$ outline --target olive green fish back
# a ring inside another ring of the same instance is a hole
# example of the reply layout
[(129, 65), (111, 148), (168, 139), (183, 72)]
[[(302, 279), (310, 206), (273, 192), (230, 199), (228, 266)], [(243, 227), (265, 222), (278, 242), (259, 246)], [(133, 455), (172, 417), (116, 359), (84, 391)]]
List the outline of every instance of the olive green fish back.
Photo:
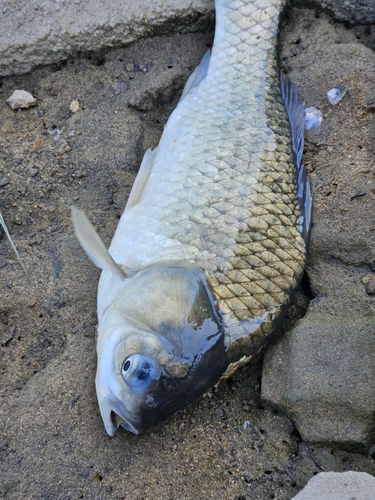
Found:
[[(295, 127), (293, 131), (297, 139), (293, 149), (292, 131), (281, 89), (287, 94), (290, 82), (280, 85), (277, 54), (278, 2), (238, 2), (224, 2), (222, 18), (226, 20), (225, 33), (219, 43), (220, 57), (216, 57), (212, 70), (218, 80), (226, 81), (229, 65), (233, 68), (232, 80), (236, 83), (227, 100), (227, 107), (236, 105), (242, 112), (224, 126), (228, 137), (234, 137), (232, 149), (213, 161), (223, 179), (221, 191), (225, 193), (225, 199), (211, 205), (226, 224), (219, 235), (212, 235), (214, 245), (217, 238), (223, 241), (229, 234), (227, 267), (206, 273), (228, 331), (227, 340), (230, 357), (234, 360), (245, 354), (251, 354), (267, 341), (290, 302), (294, 291), (303, 273), (307, 242), (302, 238), (305, 206), (304, 199), (309, 193), (298, 194), (298, 171), (304, 167), (300, 165), (303, 146), (303, 110), (297, 93), (287, 103)], [(234, 246), (231, 224), (234, 218), (236, 231)], [(257, 9), (257, 4), (268, 4), (268, 9)], [(225, 137), (222, 150), (226, 150)], [(304, 176), (300, 176), (300, 182), (304, 182)]]

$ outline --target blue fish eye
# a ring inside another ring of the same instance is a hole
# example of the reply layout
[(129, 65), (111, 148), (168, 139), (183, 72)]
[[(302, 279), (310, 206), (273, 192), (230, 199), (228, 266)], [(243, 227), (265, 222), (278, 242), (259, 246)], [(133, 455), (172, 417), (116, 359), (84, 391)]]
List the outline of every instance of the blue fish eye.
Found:
[(153, 408), (155, 405), (156, 404), (153, 396), (149, 395), (148, 395), (145, 400), (146, 405), (150, 408)]
[(125, 382), (130, 386), (136, 388), (142, 388), (146, 386), (152, 379), (154, 375), (155, 371), (155, 365), (152, 359), (140, 354), (132, 354), (125, 359), (122, 366), (122, 376)]

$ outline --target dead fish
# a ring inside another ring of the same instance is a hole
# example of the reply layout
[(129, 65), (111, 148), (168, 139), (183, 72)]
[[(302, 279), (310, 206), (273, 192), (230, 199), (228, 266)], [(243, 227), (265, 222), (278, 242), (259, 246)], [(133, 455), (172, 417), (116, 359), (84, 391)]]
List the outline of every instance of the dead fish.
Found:
[(178, 106), (169, 118), (157, 148), (146, 152), (126, 206), (108, 251), (82, 212), (73, 207), (73, 221), (78, 239), (94, 263), (103, 270), (98, 287), (98, 329), (96, 389), (102, 417), (107, 433), (113, 436), (119, 426), (137, 434), (198, 398), (221, 378), (267, 343), (284, 315), (303, 273), (311, 219), (311, 200), (309, 184), (302, 164), (304, 112), (298, 89), (278, 68), (277, 43), (279, 17), (285, 2), (281, 0), (216, 0), (216, 29), (213, 47), (187, 82)]

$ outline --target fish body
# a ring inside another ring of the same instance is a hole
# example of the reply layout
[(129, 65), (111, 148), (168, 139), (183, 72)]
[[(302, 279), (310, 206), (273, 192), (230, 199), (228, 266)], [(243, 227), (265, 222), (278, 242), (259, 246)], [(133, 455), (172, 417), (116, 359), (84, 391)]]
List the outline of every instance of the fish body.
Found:
[(98, 367), (96, 381), (98, 399), (107, 432), (112, 436), (120, 425), (132, 432), (138, 433), (199, 397), (219, 380), (230, 365), (260, 349), (271, 337), (285, 313), (303, 273), (310, 224), (311, 204), (309, 185), (302, 166), (304, 113), (298, 89), (279, 71), (277, 49), (279, 17), (285, 2), (281, 0), (216, 0), (216, 31), (211, 55), (207, 54), (186, 85), (180, 102), (168, 120), (157, 148), (146, 152), (127, 205), (111, 243), (107, 257), (92, 244), (85, 247), (80, 224), (76, 224), (76, 233), (90, 257), (103, 269), (98, 288)]

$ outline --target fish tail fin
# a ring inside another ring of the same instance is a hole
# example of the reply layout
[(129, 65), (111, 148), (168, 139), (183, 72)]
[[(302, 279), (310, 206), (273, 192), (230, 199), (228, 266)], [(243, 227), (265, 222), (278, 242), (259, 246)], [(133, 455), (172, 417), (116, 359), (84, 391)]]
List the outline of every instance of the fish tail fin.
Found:
[(304, 145), (304, 118), (305, 114), (301, 96), (296, 84), (289, 79), (284, 73), (280, 73), (280, 83), (282, 95), (290, 121), (292, 136), (292, 144), (295, 155), (297, 170), (298, 196), (303, 215), (300, 227), (301, 233), (307, 245), (309, 240), (311, 225), (312, 199), (309, 180), (306, 174), (305, 168), (302, 160)]
[(96, 266), (104, 270), (108, 270), (118, 275), (124, 280), (126, 277), (125, 273), (113, 259), (109, 253), (103, 242), (93, 226), (83, 212), (72, 204), (71, 211), (72, 221), (76, 236), (85, 252)]

